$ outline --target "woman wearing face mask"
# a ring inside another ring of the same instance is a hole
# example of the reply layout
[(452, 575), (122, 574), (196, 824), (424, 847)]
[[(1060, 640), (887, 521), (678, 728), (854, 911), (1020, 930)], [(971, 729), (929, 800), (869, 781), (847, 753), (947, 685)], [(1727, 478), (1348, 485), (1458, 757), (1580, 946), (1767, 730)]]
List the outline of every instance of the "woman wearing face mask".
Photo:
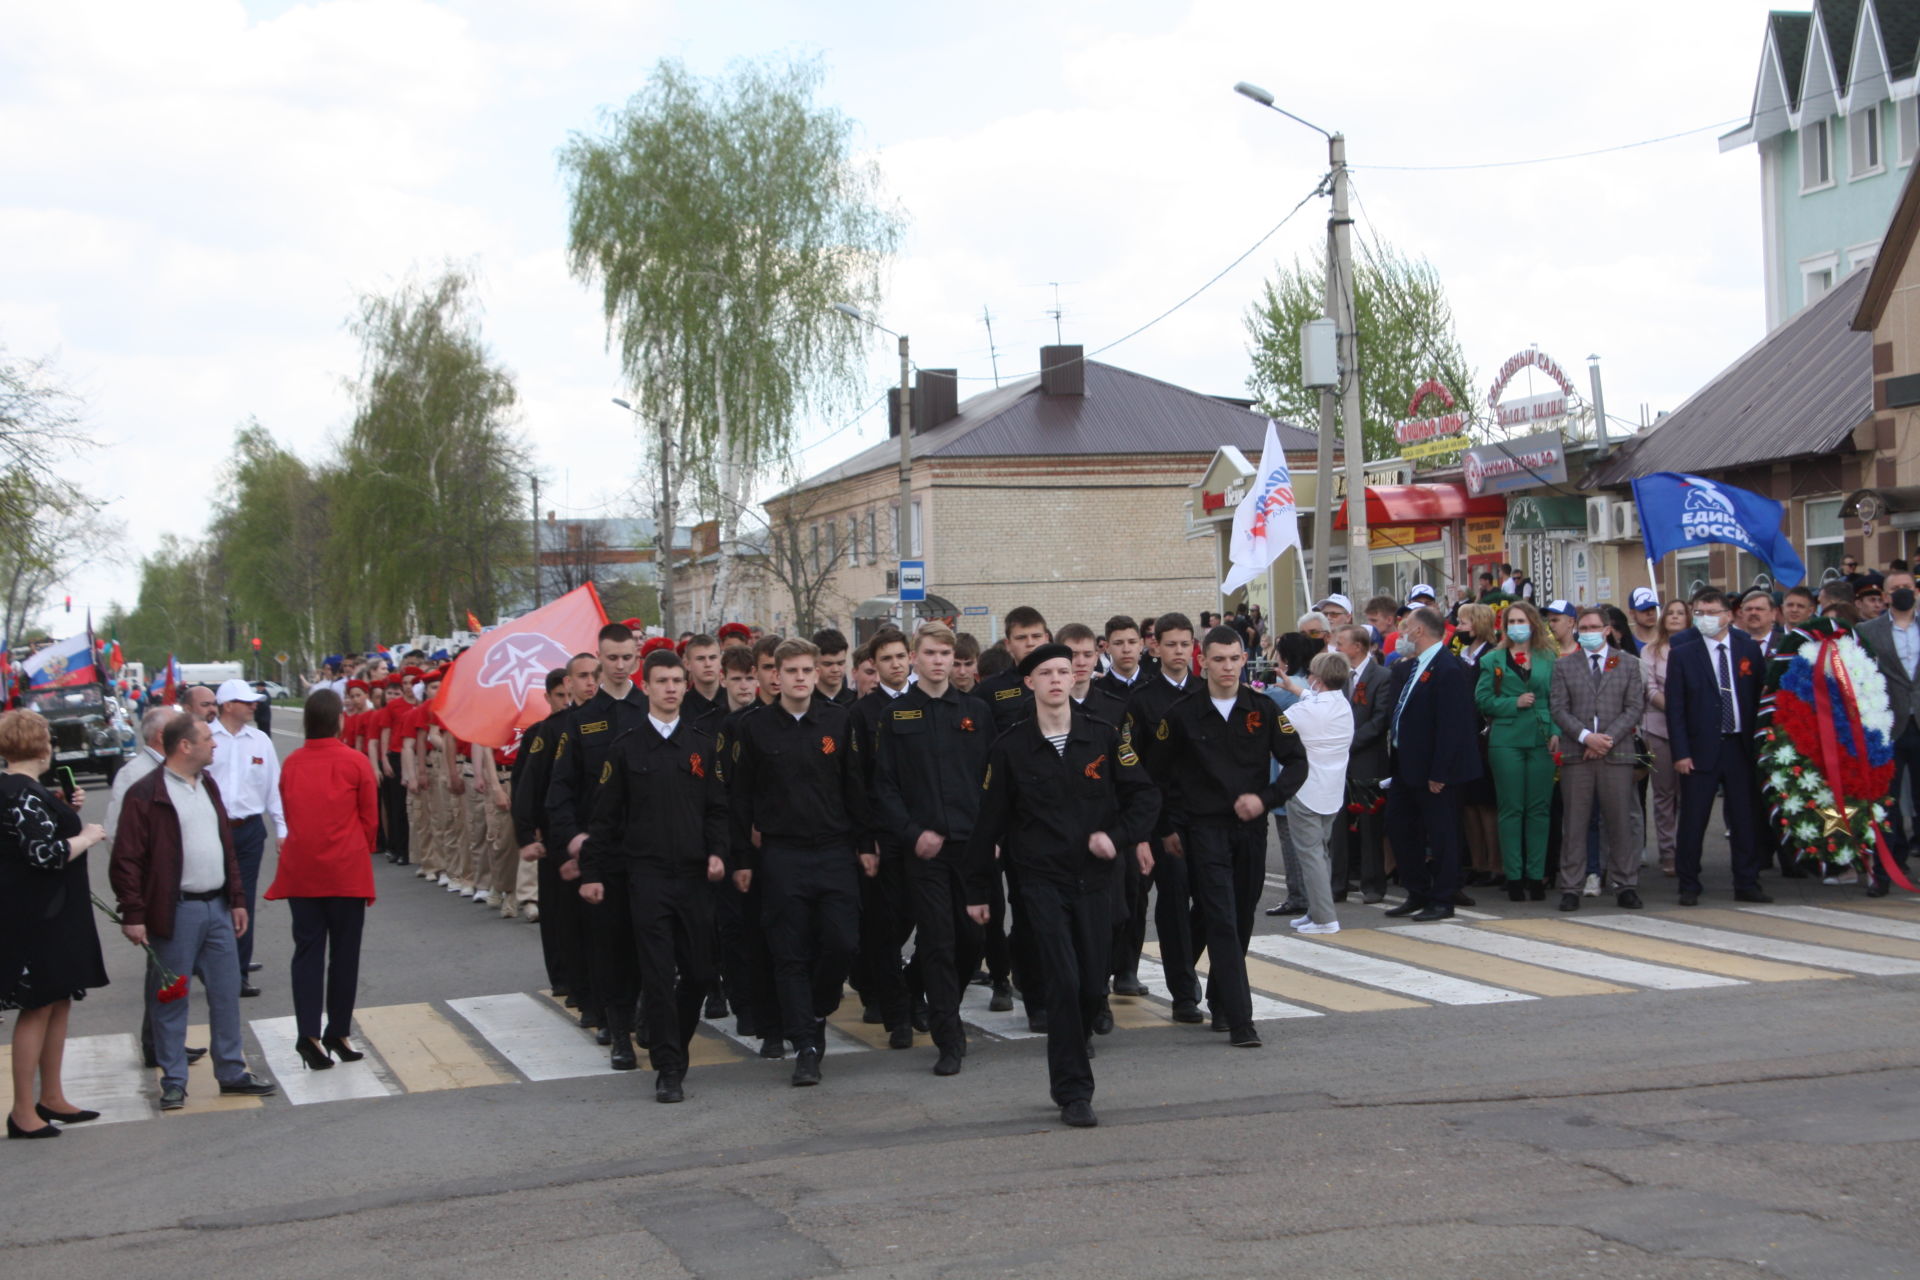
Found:
[(1679, 781), (1674, 769), (1667, 722), (1665, 689), (1671, 645), (1676, 637), (1690, 631), (1693, 620), (1685, 601), (1672, 600), (1662, 609), (1660, 627), (1653, 641), (1646, 645), (1640, 656), (1647, 693), (1647, 709), (1644, 715), (1642, 733), (1654, 761), (1651, 785), (1653, 796), (1653, 821), (1660, 866), (1664, 876), (1675, 876), (1675, 855), (1679, 805)]
[(1475, 703), (1488, 722), (1487, 749), (1497, 800), (1497, 825), (1509, 900), (1542, 900), (1559, 738), (1549, 710), (1549, 695), (1558, 646), (1532, 605), (1518, 600), (1504, 607), (1501, 643), (1481, 657)]
[[(1483, 766), (1480, 778), (1463, 786), (1462, 803), (1463, 832), (1471, 866), (1463, 882), (1469, 886), (1504, 884), (1497, 821), (1497, 799), (1486, 753), (1488, 741), (1483, 717), (1478, 736)], [(1497, 646), (1499, 621), (1495, 608), (1478, 602), (1460, 605), (1452, 647), (1462, 661), (1477, 669), (1481, 658)]]

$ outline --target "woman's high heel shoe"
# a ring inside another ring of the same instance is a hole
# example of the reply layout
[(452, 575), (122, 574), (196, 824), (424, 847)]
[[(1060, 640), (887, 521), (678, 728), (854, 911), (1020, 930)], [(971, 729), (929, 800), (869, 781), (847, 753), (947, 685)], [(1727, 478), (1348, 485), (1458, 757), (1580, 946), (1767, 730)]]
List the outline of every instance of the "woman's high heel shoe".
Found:
[(1526, 886), (1524, 881), (1516, 879), (1507, 882), (1507, 895), (1512, 902), (1523, 902), (1526, 897)]
[(326, 1052), (309, 1037), (300, 1036), (296, 1038), (296, 1049), (301, 1059), (304, 1068), (316, 1070), (329, 1069), (335, 1064)]
[(57, 1137), (62, 1132), (52, 1124), (47, 1124), (40, 1128), (32, 1130), (22, 1129), (9, 1114), (7, 1118), (7, 1138), (12, 1139), (40, 1139)]
[(364, 1052), (353, 1049), (344, 1037), (325, 1037), (322, 1042), (326, 1049), (342, 1062), (354, 1062), (365, 1058)]
[(62, 1112), (56, 1111), (42, 1104), (36, 1104), (35, 1112), (42, 1120), (67, 1124), (85, 1123), (100, 1118), (101, 1113), (94, 1110), (81, 1109), (70, 1112)]

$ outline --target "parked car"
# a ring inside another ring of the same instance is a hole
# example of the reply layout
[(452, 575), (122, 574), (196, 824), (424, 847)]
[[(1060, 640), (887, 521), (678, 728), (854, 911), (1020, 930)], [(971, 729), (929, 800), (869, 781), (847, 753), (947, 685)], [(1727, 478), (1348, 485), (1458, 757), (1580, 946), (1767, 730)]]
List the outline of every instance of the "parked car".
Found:
[(33, 690), (24, 696), (23, 705), (49, 720), (54, 751), (53, 763), (105, 775), (109, 783), (134, 749), (125, 728), (116, 724), (109, 695), (103, 685), (91, 684)]

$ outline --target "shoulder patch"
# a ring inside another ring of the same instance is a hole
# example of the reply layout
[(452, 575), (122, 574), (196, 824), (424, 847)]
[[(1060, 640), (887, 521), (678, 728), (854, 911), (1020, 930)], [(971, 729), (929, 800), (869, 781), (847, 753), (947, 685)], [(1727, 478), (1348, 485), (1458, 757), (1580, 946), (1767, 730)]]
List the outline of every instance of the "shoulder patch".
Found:
[(599, 783), (603, 786), (608, 783), (612, 775), (613, 769), (613, 762), (609, 759), (603, 763), (603, 767), (600, 774)]
[(1117, 753), (1117, 759), (1122, 766), (1131, 768), (1139, 764), (1138, 756), (1130, 744), (1130, 740), (1123, 738)]
[(983, 790), (990, 789), (992, 778), (992, 766), (990, 762), (986, 768), (983, 778)]
[(1297, 735), (1297, 731), (1290, 721), (1284, 713), (1279, 713), (1277, 717), (1278, 722), (1277, 727), (1282, 734)]
[(892, 712), (892, 719), (896, 721), (916, 721), (923, 719), (923, 711), (919, 709), (897, 709)]
[(529, 754), (537, 754), (545, 749), (546, 743), (544, 736), (535, 736), (529, 745)]
[(726, 740), (724, 730), (716, 735), (715, 742), (715, 749), (717, 754), (723, 751), (726, 745)]
[(1170, 736), (1170, 726), (1168, 720), (1163, 718), (1159, 723), (1155, 731), (1155, 738), (1162, 741), (1168, 740)]
[(995, 691), (994, 697), (996, 701), (1019, 698), (1022, 692), (1020, 687), (1009, 687)]
[(611, 724), (607, 721), (603, 720), (581, 725), (580, 732), (584, 734), (604, 732), (608, 730)]
[(560, 737), (556, 745), (555, 754), (557, 760), (563, 757), (566, 753), (570, 734), (563, 733)]

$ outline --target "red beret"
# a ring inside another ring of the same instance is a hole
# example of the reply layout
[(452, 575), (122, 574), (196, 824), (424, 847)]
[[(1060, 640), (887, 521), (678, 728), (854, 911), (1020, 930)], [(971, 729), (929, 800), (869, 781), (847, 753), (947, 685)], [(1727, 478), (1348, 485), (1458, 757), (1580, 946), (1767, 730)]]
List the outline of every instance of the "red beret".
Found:
[(674, 650), (674, 642), (666, 636), (658, 636), (646, 640), (640, 649), (640, 656), (643, 660), (649, 654), (663, 650)]
[(716, 635), (723, 645), (731, 639), (736, 639), (744, 643), (751, 643), (752, 637), (752, 631), (747, 625), (737, 622), (728, 622), (719, 628)]
[(644, 632), (645, 624), (638, 618), (629, 618), (621, 621), (621, 625), (636, 633)]
[(356, 678), (347, 682), (346, 688), (350, 691), (356, 689), (366, 692), (371, 692), (371, 686), (367, 681)]

